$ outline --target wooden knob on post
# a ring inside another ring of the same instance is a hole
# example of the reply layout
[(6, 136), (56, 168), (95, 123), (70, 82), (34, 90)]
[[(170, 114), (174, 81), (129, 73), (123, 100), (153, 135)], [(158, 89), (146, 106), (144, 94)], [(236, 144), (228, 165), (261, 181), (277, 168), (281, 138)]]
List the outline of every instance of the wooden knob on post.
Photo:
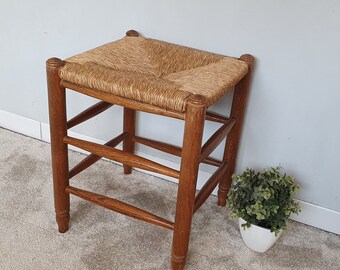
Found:
[(46, 62), (47, 67), (54, 68), (63, 66), (64, 63), (63, 62), (61, 59), (54, 57), (53, 58), (49, 58)]
[(135, 30), (129, 30), (126, 32), (126, 36), (129, 37), (138, 37), (139, 35), (139, 33)]
[(252, 55), (248, 54), (243, 54), (245, 55), (242, 55), (239, 59), (247, 63), (250, 70), (251, 69), (252, 69), (254, 65), (255, 61), (255, 59)]
[(192, 104), (193, 105), (202, 106), (206, 104), (206, 98), (204, 96), (196, 94), (195, 94), (191, 96), (190, 96), (188, 100), (188, 102)]

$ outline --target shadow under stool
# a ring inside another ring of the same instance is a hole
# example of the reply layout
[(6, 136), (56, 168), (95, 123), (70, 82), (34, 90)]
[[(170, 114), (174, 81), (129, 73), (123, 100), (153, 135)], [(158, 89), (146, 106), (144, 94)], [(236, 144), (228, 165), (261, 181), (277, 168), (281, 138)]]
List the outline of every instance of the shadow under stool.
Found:
[[(188, 249), (192, 217), (218, 185), (218, 205), (224, 206), (235, 166), (254, 58), (248, 54), (235, 58), (207, 52), (140, 36), (138, 32), (129, 29), (124, 38), (71, 57), (64, 60), (52, 57), (46, 62), (48, 90), (52, 157), (55, 211), (59, 232), (66, 232), (69, 227), (70, 193), (93, 203), (129, 216), (138, 219), (173, 230), (173, 235), (171, 265), (173, 269), (183, 269)], [(103, 195), (80, 189), (69, 184), (69, 179), (98, 161), (102, 157), (124, 164), (124, 174), (130, 174), (133, 167), (165, 175), (178, 180), (178, 189), (175, 220), (170, 221), (126, 203)], [(124, 107), (123, 133), (102, 145), (68, 136), (68, 130), (110, 108), (113, 104)], [(184, 134), (182, 147), (138, 136), (135, 131), (136, 111), (145, 112), (184, 121)], [(176, 170), (134, 154), (135, 143), (139, 143), (181, 157), (180, 170)], [(67, 121), (65, 92), (66, 88), (97, 99), (101, 101)], [(234, 92), (229, 117), (225, 117), (207, 110), (230, 90)], [(218, 168), (196, 196), (196, 183), (200, 163), (206, 163)], [(72, 145), (92, 153), (70, 170), (68, 160), (68, 145)], [(205, 120), (221, 123), (221, 127), (201, 146)], [(219, 160), (209, 156), (213, 150), (227, 137), (223, 159)], [(114, 148), (123, 141), (123, 150)]]

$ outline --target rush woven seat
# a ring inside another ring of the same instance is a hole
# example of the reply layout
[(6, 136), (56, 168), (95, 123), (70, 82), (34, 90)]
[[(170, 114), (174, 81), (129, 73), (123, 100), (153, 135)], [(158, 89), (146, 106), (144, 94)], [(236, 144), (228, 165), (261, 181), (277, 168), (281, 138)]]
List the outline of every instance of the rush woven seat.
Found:
[(157, 40), (141, 37), (127, 36), (121, 39), (66, 59), (64, 67), (60, 71), (60, 78), (73, 83), (113, 94), (122, 97), (176, 111), (184, 112), (189, 96), (196, 94), (204, 96), (208, 106), (214, 103), (241, 79), (248, 71), (248, 65), (244, 62), (233, 58), (202, 51)]
[[(251, 55), (246, 54), (238, 58), (229, 57), (139, 36), (138, 32), (130, 30), (124, 38), (63, 60), (56, 58), (51, 58), (46, 62), (49, 106), (54, 195), (56, 218), (59, 232), (64, 233), (69, 229), (70, 213), (70, 194), (74, 195), (101, 206), (131, 217), (169, 229), (173, 231), (171, 262), (172, 269), (183, 269), (188, 251), (192, 215), (197, 211), (218, 185), (218, 204), (225, 207), (227, 194), (231, 183), (231, 176), (234, 171), (254, 59)], [(102, 157), (123, 164), (124, 174), (132, 174), (132, 168), (139, 168), (171, 177), (178, 181), (178, 190), (175, 216), (173, 221), (165, 219), (134, 206), (107, 196), (78, 188), (76, 183), (70, 183), (70, 179), (98, 161)], [(108, 109), (114, 105), (123, 107), (123, 122), (122, 133), (103, 145), (71, 137), (68, 130)], [(182, 145), (175, 146), (167, 143), (137, 136), (135, 128), (138, 110), (185, 121), (183, 141)], [(134, 154), (135, 144), (142, 144), (179, 157), (181, 164), (178, 170)], [(66, 105), (66, 89), (96, 98), (100, 101), (72, 118), (67, 120)], [(233, 97), (231, 109), (223, 116), (207, 110), (213, 104), (228, 91), (233, 89)], [(200, 162), (215, 166), (216, 170), (196, 195), (196, 186)], [(70, 170), (68, 161), (68, 144), (86, 150), (90, 154)], [(205, 121), (214, 121), (221, 125), (206, 142), (202, 141)], [(226, 139), (223, 157), (219, 160), (209, 155)], [(115, 147), (123, 142), (122, 150)]]

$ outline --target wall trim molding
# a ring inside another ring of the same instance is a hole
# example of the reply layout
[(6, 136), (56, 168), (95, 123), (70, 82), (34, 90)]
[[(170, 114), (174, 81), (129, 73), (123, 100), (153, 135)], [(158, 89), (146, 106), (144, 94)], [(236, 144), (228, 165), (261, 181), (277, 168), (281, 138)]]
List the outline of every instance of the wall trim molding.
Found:
[(300, 203), (301, 209), (301, 213), (298, 214), (300, 215), (292, 214), (291, 219), (320, 229), (340, 235), (340, 212), (329, 209), (300, 200), (295, 200)]
[[(301, 208), (301, 213), (298, 215), (292, 215), (291, 219), (314, 227), (340, 235), (340, 212), (329, 209), (303, 201), (297, 200), (300, 204)], [(49, 124), (43, 123), (18, 115), (1, 110), (0, 111), (0, 127), (32, 137), (50, 143)], [(136, 154), (171, 167), (178, 169), (179, 165), (177, 163), (147, 154), (138, 151)], [(211, 173), (200, 170), (197, 188), (200, 189), (208, 178), (211, 176)], [(82, 138), (88, 140), (99, 143), (104, 143), (103, 141), (70, 131), (70, 135), (78, 138)], [(176, 181), (169, 177), (138, 169), (138, 170), (176, 183)], [(79, 148), (70, 147), (70, 149), (80, 152), (85, 153), (84, 151), (77, 149)], [(212, 194), (216, 195), (216, 189)]]
[(36, 139), (41, 139), (41, 123), (35, 120), (11, 113), (6, 111), (0, 110), (0, 127), (17, 132)]

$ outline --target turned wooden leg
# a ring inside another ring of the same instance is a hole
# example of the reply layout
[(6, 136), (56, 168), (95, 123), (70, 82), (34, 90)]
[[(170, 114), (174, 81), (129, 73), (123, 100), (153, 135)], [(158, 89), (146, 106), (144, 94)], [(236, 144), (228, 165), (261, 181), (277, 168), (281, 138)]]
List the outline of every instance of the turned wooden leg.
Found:
[(49, 111), (50, 122), (51, 142), (52, 166), (53, 172), (54, 200), (56, 216), (59, 232), (63, 233), (67, 231), (69, 226), (69, 220), (70, 198), (69, 194), (64, 191), (69, 184), (68, 152), (67, 145), (63, 141), (63, 139), (67, 134), (66, 104), (65, 93), (65, 88), (60, 85), (60, 79), (58, 75), (58, 71), (63, 66), (63, 61), (57, 58), (50, 58), (46, 63), (48, 89)]
[(199, 158), (201, 151), (202, 136), (204, 127), (205, 111), (206, 109), (204, 96), (194, 95), (189, 100), (187, 106), (183, 144), (179, 181), (177, 202), (172, 249), (172, 270), (178, 270), (184, 268), (189, 243), (191, 223), (192, 219), (194, 203), (199, 164)]
[(231, 185), (231, 177), (233, 173), (235, 168), (237, 155), (243, 122), (248, 95), (251, 76), (254, 60), (253, 56), (249, 55), (243, 55), (239, 58), (244, 61), (248, 64), (249, 69), (248, 73), (235, 87), (231, 111), (230, 116), (235, 118), (236, 122), (234, 126), (227, 136), (227, 141), (225, 147), (223, 161), (226, 161), (228, 165), (225, 175), (221, 179), (219, 184), (218, 195), (218, 205), (222, 206), (226, 206), (226, 200), (227, 194)]
[[(123, 142), (123, 150), (127, 152), (133, 153), (134, 151), (135, 145), (133, 141), (132, 142), (132, 138), (135, 134), (135, 125), (136, 111), (131, 109), (127, 108), (124, 107), (124, 116), (123, 130), (129, 134), (128, 137), (125, 138)], [(124, 164), (123, 166), (124, 168), (124, 174), (130, 174), (132, 170), (132, 167)]]

